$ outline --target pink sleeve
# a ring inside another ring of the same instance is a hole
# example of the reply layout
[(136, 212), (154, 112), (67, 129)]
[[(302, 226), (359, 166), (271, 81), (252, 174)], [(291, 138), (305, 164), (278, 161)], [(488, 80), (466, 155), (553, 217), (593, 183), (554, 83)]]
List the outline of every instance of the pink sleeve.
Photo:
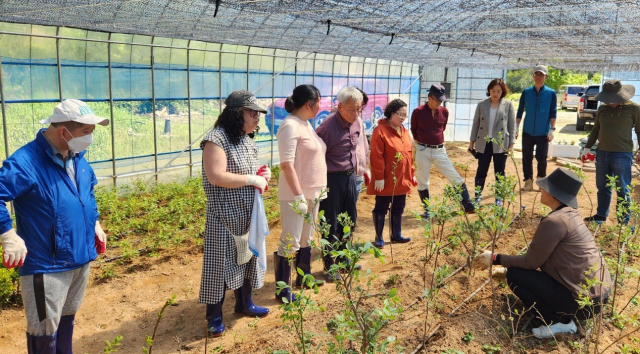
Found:
[(280, 163), (285, 162), (294, 163), (295, 159), (297, 144), (299, 137), (299, 133), (296, 127), (292, 124), (288, 124), (287, 125), (285, 121), (280, 127), (277, 134), (278, 142), (278, 147), (280, 159)]

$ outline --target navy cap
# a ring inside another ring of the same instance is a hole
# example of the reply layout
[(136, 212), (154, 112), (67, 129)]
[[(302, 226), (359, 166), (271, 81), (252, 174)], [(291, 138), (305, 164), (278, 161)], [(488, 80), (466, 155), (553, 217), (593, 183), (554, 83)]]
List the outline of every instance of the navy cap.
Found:
[(429, 93), (433, 95), (438, 101), (442, 102), (446, 101), (446, 97), (445, 95), (446, 91), (444, 86), (439, 84), (435, 84), (430, 86)]

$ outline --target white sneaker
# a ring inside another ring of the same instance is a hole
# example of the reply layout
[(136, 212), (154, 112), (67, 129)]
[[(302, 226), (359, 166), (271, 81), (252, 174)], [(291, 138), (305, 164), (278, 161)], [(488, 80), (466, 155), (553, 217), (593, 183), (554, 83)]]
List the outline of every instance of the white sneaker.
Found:
[(520, 189), (523, 191), (533, 191), (533, 181), (532, 179), (528, 179), (524, 181), (524, 186)]
[(532, 332), (535, 337), (539, 339), (551, 338), (557, 334), (562, 333), (570, 333), (574, 334), (577, 332), (577, 328), (574, 322), (572, 321), (567, 324), (560, 323), (556, 323), (549, 326), (543, 325), (537, 328), (533, 328)]

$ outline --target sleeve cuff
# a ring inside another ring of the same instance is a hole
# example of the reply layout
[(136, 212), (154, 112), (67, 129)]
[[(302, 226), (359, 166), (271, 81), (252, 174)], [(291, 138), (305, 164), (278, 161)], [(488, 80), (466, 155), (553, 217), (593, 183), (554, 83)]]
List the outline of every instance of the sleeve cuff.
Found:
[(501, 265), (500, 261), (501, 259), (501, 255), (499, 254), (493, 254), (492, 260), (492, 264), (495, 265)]

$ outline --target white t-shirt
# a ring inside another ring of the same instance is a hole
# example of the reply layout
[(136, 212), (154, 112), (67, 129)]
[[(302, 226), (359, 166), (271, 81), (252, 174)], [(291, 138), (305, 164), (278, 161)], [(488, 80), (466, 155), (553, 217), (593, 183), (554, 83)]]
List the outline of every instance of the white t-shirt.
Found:
[(493, 127), (497, 113), (497, 109), (499, 108), (490, 108), (490, 113), (488, 123), (488, 132), (487, 136), (490, 138), (494, 138), (492, 135)]

